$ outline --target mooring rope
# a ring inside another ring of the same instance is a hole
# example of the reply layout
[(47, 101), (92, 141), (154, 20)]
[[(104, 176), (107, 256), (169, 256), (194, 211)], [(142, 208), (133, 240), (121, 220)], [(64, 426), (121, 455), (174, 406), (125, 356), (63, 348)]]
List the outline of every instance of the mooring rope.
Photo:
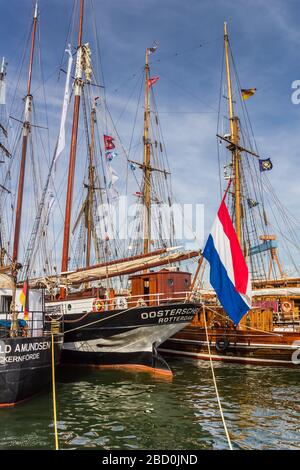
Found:
[(205, 308), (203, 305), (203, 310), (205, 327), (209, 357), (212, 375), (216, 394), (217, 399), (220, 411), (222, 421), (224, 429), (230, 450), (234, 450), (233, 449), (230, 437), (223, 412), (222, 406), (219, 394), (215, 375), (213, 366), (213, 362), (211, 357), (211, 353), (209, 340), (205, 312)]
[(90, 322), (90, 323), (79, 326), (66, 331), (65, 334), (68, 333), (85, 328), (89, 326), (109, 320), (127, 312), (136, 308), (136, 306), (132, 307), (131, 307), (116, 313), (108, 317), (103, 318)]
[[(247, 329), (261, 333), (263, 333), (267, 336), (272, 336), (283, 337), (283, 334), (279, 333), (272, 332), (263, 330), (248, 326), (249, 325), (244, 325)], [(206, 308), (223, 319), (228, 320), (228, 319), (226, 316), (211, 308), (206, 305)], [(238, 330), (234, 332), (238, 332), (242, 330)]]
[(55, 334), (51, 333), (52, 347), (52, 387), (53, 407), (54, 426), (55, 440), (55, 450), (59, 450), (58, 434), (57, 425), (57, 417), (56, 396), (56, 392), (55, 371), (55, 364), (54, 343), (54, 335)]

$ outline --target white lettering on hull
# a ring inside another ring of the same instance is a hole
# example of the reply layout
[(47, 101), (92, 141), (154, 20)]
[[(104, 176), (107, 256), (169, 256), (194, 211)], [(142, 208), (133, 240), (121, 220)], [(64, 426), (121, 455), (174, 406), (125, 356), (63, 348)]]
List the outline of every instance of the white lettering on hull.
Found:
[(19, 342), (15, 344), (5, 344), (5, 341), (0, 341), (0, 365), (3, 365), (11, 363), (21, 363), (40, 359), (40, 351), (45, 350), (50, 350), (51, 346), (51, 341), (29, 342)]
[(176, 322), (188, 321), (192, 321), (197, 310), (197, 308), (194, 307), (190, 308), (184, 308), (160, 310), (155, 310), (147, 312), (141, 312), (141, 319), (144, 320), (153, 319), (157, 318), (159, 323)]

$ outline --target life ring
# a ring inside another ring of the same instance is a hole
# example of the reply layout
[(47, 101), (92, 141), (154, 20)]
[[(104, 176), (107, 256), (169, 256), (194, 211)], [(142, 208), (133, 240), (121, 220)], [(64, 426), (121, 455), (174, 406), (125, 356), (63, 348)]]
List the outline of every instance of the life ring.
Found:
[(216, 340), (215, 347), (216, 345), (216, 350), (219, 352), (223, 352), (227, 350), (230, 344), (227, 338), (225, 337), (224, 337)]
[(290, 313), (292, 309), (292, 305), (291, 302), (287, 301), (283, 301), (285, 302), (282, 302), (281, 307), (283, 312), (286, 313)]
[(102, 300), (98, 298), (97, 298), (93, 300), (92, 309), (93, 312), (101, 312), (104, 308), (104, 304)]

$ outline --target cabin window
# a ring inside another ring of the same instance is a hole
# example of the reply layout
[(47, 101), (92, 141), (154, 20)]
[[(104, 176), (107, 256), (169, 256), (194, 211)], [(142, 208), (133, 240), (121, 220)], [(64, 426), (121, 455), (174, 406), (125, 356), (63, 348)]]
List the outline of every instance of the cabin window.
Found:
[(185, 279), (184, 282), (185, 287), (188, 288), (190, 283), (189, 280), (190, 279)]
[(149, 279), (145, 279), (144, 282), (144, 295), (149, 295)]
[(174, 280), (173, 279), (169, 279), (168, 278), (167, 283), (169, 287), (173, 287), (174, 283)]
[(10, 296), (1, 296), (1, 299), (0, 310), (2, 313), (6, 313), (10, 312), (10, 308), (12, 300), (12, 297)]

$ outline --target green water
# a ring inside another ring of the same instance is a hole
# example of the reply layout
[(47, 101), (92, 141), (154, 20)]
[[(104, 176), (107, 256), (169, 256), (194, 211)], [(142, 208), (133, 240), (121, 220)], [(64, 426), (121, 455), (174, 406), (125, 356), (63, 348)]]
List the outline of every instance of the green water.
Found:
[[(59, 439), (61, 449), (101, 449), (112, 450), (157, 449), (186, 450), (205, 449), (227, 449), (227, 445), (215, 395), (209, 363), (177, 360), (170, 362), (174, 375), (173, 382), (157, 379), (145, 373), (73, 369), (66, 369), (59, 374), (57, 392)], [(238, 449), (300, 449), (300, 370), (222, 364), (215, 363), (215, 370), (225, 416), (234, 447)], [(54, 445), (52, 418), (52, 400), (50, 391), (13, 409), (1, 410), (0, 449), (52, 449)]]

